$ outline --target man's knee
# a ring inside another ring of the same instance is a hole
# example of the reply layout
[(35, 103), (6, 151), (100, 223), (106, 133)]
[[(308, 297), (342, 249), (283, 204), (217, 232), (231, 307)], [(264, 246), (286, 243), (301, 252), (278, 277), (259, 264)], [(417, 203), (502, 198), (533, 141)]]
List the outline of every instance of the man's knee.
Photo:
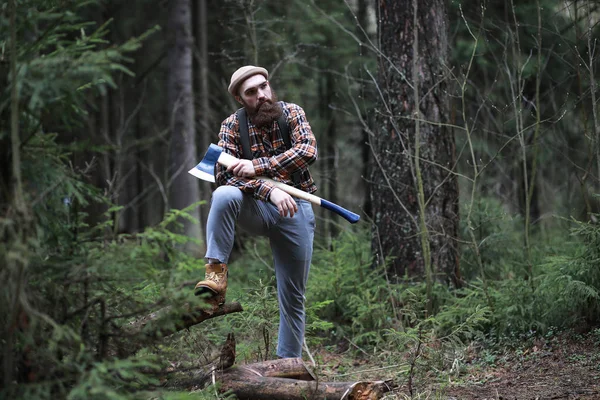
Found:
[(243, 198), (243, 193), (237, 187), (229, 186), (220, 186), (213, 192), (211, 202), (211, 208), (218, 208), (222, 209), (239, 206)]
[[(303, 310), (305, 299), (304, 295), (305, 293), (305, 283), (302, 278), (290, 283), (289, 280), (278, 280), (278, 298), (281, 306), (289, 310), (295, 310), (296, 313)], [(284, 282), (288, 281), (287, 286)]]

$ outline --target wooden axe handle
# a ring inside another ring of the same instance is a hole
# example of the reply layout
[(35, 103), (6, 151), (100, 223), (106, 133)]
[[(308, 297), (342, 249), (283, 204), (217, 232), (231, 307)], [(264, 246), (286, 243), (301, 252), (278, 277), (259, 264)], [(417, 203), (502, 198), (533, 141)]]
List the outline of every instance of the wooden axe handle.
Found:
[[(315, 195), (311, 194), (289, 185), (274, 180), (266, 177), (259, 176), (252, 178), (265, 181), (271, 183), (272, 185), (297, 198), (309, 201), (313, 204), (317, 205), (334, 212), (352, 223), (356, 223), (360, 218), (360, 216), (334, 203), (330, 202)], [(227, 153), (222, 152), (217, 162), (227, 168), (239, 161), (239, 159)]]

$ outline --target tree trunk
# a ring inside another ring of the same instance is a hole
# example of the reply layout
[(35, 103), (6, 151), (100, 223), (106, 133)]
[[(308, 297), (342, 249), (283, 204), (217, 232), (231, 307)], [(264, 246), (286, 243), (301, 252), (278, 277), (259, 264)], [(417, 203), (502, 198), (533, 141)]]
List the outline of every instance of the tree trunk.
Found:
[[(379, 130), (371, 142), (374, 161), (370, 173), (372, 185), (370, 194), (373, 210), (373, 250), (378, 262), (388, 261), (388, 270), (394, 278), (406, 276), (419, 279), (427, 275), (426, 266), (431, 265), (431, 275), (434, 280), (458, 283), (458, 256), (456, 242), (458, 222), (458, 192), (457, 179), (453, 172), (455, 167), (454, 138), (450, 129), (444, 126), (448, 117), (448, 104), (444, 78), (448, 57), (448, 45), (446, 3), (441, 0), (405, 1), (381, 0), (378, 5), (380, 46), (384, 57), (379, 58), (378, 84), (382, 94), (378, 107), (377, 124)], [(422, 234), (428, 239), (421, 242)]]
[[(169, 191), (169, 208), (182, 209), (200, 200), (198, 181), (185, 172), (195, 164), (197, 157), (194, 124), (192, 61), (192, 45), (190, 0), (174, 0), (169, 3), (168, 34), (168, 61), (169, 69), (167, 95), (168, 114), (171, 135), (168, 167)], [(186, 220), (181, 220), (185, 235), (197, 239), (202, 238), (200, 225)], [(197, 245), (189, 245), (185, 247), (188, 253), (200, 256), (201, 250)], [(199, 221), (199, 212), (197, 208), (189, 213)]]
[[(216, 138), (215, 128), (212, 124), (212, 119), (209, 98), (208, 35), (208, 15), (206, 0), (200, 0), (196, 2), (195, 23), (196, 48), (197, 72), (196, 82), (197, 92), (197, 99), (196, 104), (198, 108), (196, 115), (199, 126), (197, 127), (199, 142), (198, 160), (200, 160), (206, 150), (212, 142), (211, 138)], [(202, 200), (209, 204), (211, 198), (212, 190), (211, 183), (204, 181), (200, 181), (200, 195)], [(209, 206), (205, 205), (200, 208), (201, 226), (205, 228), (208, 215)]]
[[(334, 79), (331, 73), (323, 72), (319, 82), (320, 116), (324, 125), (323, 130), (325, 134), (321, 136), (320, 145), (320, 154), (322, 158), (322, 165), (324, 181), (322, 184), (324, 196), (327, 200), (337, 204), (338, 200), (336, 184), (337, 180), (336, 163), (337, 154), (336, 143), (336, 120), (335, 115), (331, 107), (334, 95)], [(320, 211), (325, 222), (324, 227), (324, 234), (329, 244), (338, 232), (337, 225), (339, 221), (335, 214), (323, 209)], [(328, 38), (328, 43), (333, 43), (333, 38)]]
[[(5, 210), (10, 202), (12, 195), (12, 150), (11, 135), (7, 134), (2, 134), (0, 137), (0, 210)], [(8, 62), (0, 59), (0, 87), (8, 87), (9, 83), (8, 79), (9, 73), (9, 67)], [(6, 108), (0, 112), (0, 132), (9, 132), (11, 128), (10, 123), (11, 119), (9, 110)]]
[[(370, 182), (367, 178), (369, 175), (369, 165), (372, 160), (371, 154), (371, 150), (369, 146), (369, 128), (372, 127), (372, 109), (370, 106), (369, 109), (363, 111), (362, 119), (367, 126), (363, 126), (361, 132), (361, 141), (360, 145), (362, 165), (361, 172), (361, 176), (365, 182), (366, 186), (365, 194), (362, 207), (364, 214), (370, 217), (372, 214), (372, 206), (370, 196)], [(358, 0), (357, 5), (357, 19), (358, 25), (356, 29), (356, 34), (361, 40), (365, 41), (368, 39), (375, 42), (375, 38), (369, 38), (368, 34), (369, 28), (368, 11), (371, 5), (368, 4), (367, 0)], [(375, 93), (369, 93), (367, 88), (368, 86), (363, 84), (360, 89), (361, 98), (376, 98)], [(358, 48), (359, 56), (362, 57), (365, 50), (363, 45), (359, 43)], [(364, 80), (367, 76), (361, 76)]]
[[(331, 73), (326, 75), (326, 103), (328, 118), (326, 119), (327, 127), (326, 131), (327, 141), (326, 151), (327, 153), (327, 190), (328, 200), (334, 203), (338, 203), (337, 186), (338, 177), (337, 176), (337, 146), (336, 115), (330, 107), (333, 101), (334, 93), (334, 79)], [(332, 238), (336, 237), (338, 233), (339, 218), (335, 217), (336, 214), (330, 213), (328, 217), (329, 228), (327, 230)]]

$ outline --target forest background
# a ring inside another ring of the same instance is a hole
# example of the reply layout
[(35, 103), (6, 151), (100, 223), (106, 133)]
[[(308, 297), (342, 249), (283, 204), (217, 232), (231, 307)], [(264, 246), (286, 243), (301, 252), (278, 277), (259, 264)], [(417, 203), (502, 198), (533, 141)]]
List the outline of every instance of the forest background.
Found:
[(197, 302), (190, 285), (203, 275), (203, 224), (212, 187), (187, 174), (217, 137), (220, 122), (239, 107), (226, 90), (231, 72), (245, 63), (264, 66), (280, 99), (302, 105), (319, 143), (319, 160), (311, 168), (322, 196), (362, 215), (355, 226), (317, 207), (317, 234), (308, 292), (307, 357), (326, 370), (328, 354), (347, 354), (349, 374), (362, 358), (416, 394), (433, 381), (462, 377), (465, 355), (477, 344), (490, 350), (569, 330), (600, 336), (600, 229), (598, 225), (600, 174), (600, 121), (597, 108), (598, 3), (593, 1), (319, 1), (73, 1), (11, 0), (0, 3), (0, 278), (4, 285), (0, 299), (3, 396), (17, 398), (174, 398), (188, 394), (174, 384), (176, 373), (202, 367), (229, 330), (238, 336), (238, 362), (272, 359), (276, 340), (277, 308), (268, 242), (240, 234), (230, 267), (232, 284), (228, 297), (243, 303), (245, 311), (183, 332), (141, 349), (121, 334), (123, 325), (167, 304), (176, 309)]

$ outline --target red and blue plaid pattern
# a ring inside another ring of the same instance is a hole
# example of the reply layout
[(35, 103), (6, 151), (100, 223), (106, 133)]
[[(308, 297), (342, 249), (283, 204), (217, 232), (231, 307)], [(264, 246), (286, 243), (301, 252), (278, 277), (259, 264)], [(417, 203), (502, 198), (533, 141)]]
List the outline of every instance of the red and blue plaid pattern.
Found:
[[(297, 171), (301, 171), (300, 189), (309, 193), (314, 193), (317, 189), (308, 168), (317, 158), (317, 143), (303, 109), (298, 105), (291, 103), (280, 102), (288, 122), (292, 148), (287, 150), (276, 121), (269, 127), (259, 129), (249, 121), (249, 139), (251, 150), (253, 154), (253, 163), (257, 176), (264, 176), (293, 186), (291, 175)], [(270, 183), (256, 179), (235, 177), (226, 171), (225, 167), (217, 164), (216, 181), (221, 185), (235, 186), (261, 200), (267, 201), (274, 187)], [(238, 126), (239, 121), (235, 112), (222, 122), (219, 134), (219, 145), (225, 152), (242, 159), (242, 148)]]

